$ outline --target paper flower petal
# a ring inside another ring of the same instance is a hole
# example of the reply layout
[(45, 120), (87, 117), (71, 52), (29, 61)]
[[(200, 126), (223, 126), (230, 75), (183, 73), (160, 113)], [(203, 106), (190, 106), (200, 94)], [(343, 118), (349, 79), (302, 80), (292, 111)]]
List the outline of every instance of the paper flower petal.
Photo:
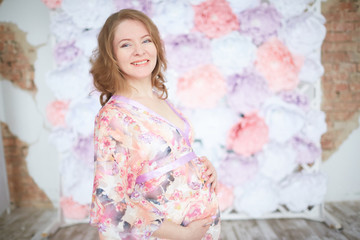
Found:
[(319, 147), (320, 147), (321, 137), (327, 130), (327, 125), (325, 119), (326, 117), (324, 112), (319, 110), (311, 109), (313, 110), (308, 111), (306, 115), (306, 122), (304, 127), (302, 130), (302, 134), (304, 134), (307, 138), (308, 139)]
[(302, 66), (304, 58), (292, 55), (291, 53), (282, 42), (275, 38), (272, 38), (259, 47), (257, 51), (256, 58), (256, 66), (260, 73), (262, 73), (265, 78), (268, 82), (270, 89), (275, 92), (282, 90), (291, 90), (297, 87), (299, 80), (298, 75)]
[(266, 98), (270, 96), (270, 93), (266, 82), (263, 77), (256, 73), (252, 70), (246, 70), (240, 74), (236, 74), (228, 77), (228, 83), (229, 89), (228, 93), (227, 98), (229, 105), (235, 112), (245, 114), (258, 110)]
[(49, 138), (49, 142), (53, 144), (57, 149), (59, 153), (67, 152), (71, 150), (75, 142), (76, 142), (77, 136), (72, 130), (63, 128), (56, 128), (50, 133)]
[(82, 30), (80, 27), (76, 26), (72, 18), (66, 13), (62, 11), (53, 11), (55, 12), (51, 12), (50, 17), (51, 21), (50, 25), (50, 29), (58, 41), (68, 41), (75, 40)]
[(276, 97), (271, 97), (265, 101), (261, 109), (260, 114), (264, 118), (266, 123), (269, 127), (269, 135), (270, 139), (274, 140), (281, 143), (284, 143), (301, 131), (305, 123), (305, 113), (301, 109), (294, 105), (284, 102), (280, 98)]
[(210, 38), (218, 38), (227, 34), (235, 30), (239, 30), (239, 23), (236, 16), (233, 12), (228, 2), (224, 0), (208, 0), (198, 5), (194, 5), (195, 17), (194, 22), (195, 26), (195, 30), (203, 33)]
[(259, 45), (266, 41), (269, 38), (276, 35), (281, 26), (281, 17), (275, 8), (265, 3), (261, 4), (261, 5), (254, 8), (248, 9), (242, 12), (237, 16), (241, 24), (240, 31), (243, 34), (250, 36), (253, 40), (254, 44)]
[(80, 49), (75, 46), (75, 42), (74, 41), (70, 42), (66, 41), (62, 41), (58, 43), (57, 43), (55, 47), (54, 54), (55, 61), (56, 61), (58, 65), (62, 66), (63, 65), (69, 64), (77, 58), (81, 53)]
[(300, 81), (308, 82), (311, 83), (315, 83), (315, 82), (320, 80), (322, 75), (324, 74), (324, 67), (323, 67), (319, 58), (315, 56), (317, 54), (311, 54), (306, 57), (306, 58), (299, 74), (299, 77)]
[(83, 54), (87, 57), (91, 57), (93, 53), (93, 52), (97, 47), (97, 36), (99, 32), (99, 29), (94, 29), (90, 30), (87, 30), (82, 32), (77, 38), (75, 44), (76, 47), (81, 50)]
[(249, 66), (252, 66), (255, 60), (256, 46), (252, 42), (251, 38), (247, 36), (242, 36), (237, 32), (233, 32), (229, 34), (217, 39), (212, 40), (211, 44), (211, 48), (212, 58), (215, 65), (219, 67), (225, 74), (229, 75), (239, 73), (243, 71), (243, 69)]
[(227, 140), (227, 148), (232, 150), (241, 155), (245, 156), (249, 156), (261, 150), (268, 141), (269, 135), (269, 130), (263, 118), (259, 117), (255, 112), (250, 114), (246, 115), (237, 123), (230, 129)]
[(177, 86), (177, 94), (183, 105), (190, 108), (210, 108), (216, 106), (217, 102), (225, 95), (226, 91), (226, 85), (225, 80), (215, 66), (211, 65), (205, 65), (194, 69), (188, 72), (183, 76), (178, 79)]

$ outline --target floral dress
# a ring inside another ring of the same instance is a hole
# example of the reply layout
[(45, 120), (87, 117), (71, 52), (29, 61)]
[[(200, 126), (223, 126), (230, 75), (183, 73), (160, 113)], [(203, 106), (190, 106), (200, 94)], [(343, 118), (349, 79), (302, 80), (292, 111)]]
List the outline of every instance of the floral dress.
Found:
[(185, 130), (179, 129), (170, 122), (138, 102), (121, 96), (113, 96), (99, 112), (95, 121), (95, 175), (90, 218), (90, 224), (97, 226), (101, 234), (112, 239), (157, 239), (151, 235), (160, 227), (165, 218), (184, 227), (192, 221), (212, 216), (213, 222), (203, 239), (218, 239), (220, 232), (220, 215), (216, 196), (204, 182), (206, 166), (201, 159), (196, 156), (191, 147), (192, 133), (189, 123), (170, 103), (166, 101), (175, 113), (182, 118), (185, 124)]

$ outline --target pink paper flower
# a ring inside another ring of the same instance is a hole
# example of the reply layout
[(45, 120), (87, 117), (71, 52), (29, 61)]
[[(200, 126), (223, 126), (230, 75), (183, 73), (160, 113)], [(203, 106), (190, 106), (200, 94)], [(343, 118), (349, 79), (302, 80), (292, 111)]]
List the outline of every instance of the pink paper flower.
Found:
[(72, 219), (84, 219), (88, 216), (89, 212), (89, 206), (87, 205), (83, 205), (76, 202), (71, 198), (73, 197), (67, 197), (63, 196), (60, 200), (60, 205), (65, 218)]
[(46, 115), (49, 122), (54, 126), (66, 127), (66, 124), (65, 117), (67, 113), (69, 105), (69, 103), (70, 102), (66, 101), (57, 100), (52, 102), (47, 106), (46, 111)]
[(202, 32), (210, 38), (217, 38), (227, 34), (234, 30), (238, 30), (240, 26), (236, 16), (232, 11), (230, 6), (227, 1), (223, 0), (209, 0), (194, 6), (195, 13), (195, 17), (194, 22), (196, 30)]
[(218, 192), (217, 196), (219, 203), (220, 211), (223, 211), (229, 208), (233, 205), (234, 195), (233, 191), (233, 187), (230, 187), (225, 185), (221, 183), (218, 183)]
[(217, 103), (226, 93), (226, 85), (225, 80), (221, 74), (214, 65), (205, 65), (194, 69), (187, 73), (182, 77), (178, 79), (177, 88), (177, 94), (183, 105), (190, 108), (210, 108), (214, 107)]
[(229, 133), (227, 141), (227, 148), (233, 150), (237, 153), (244, 156), (248, 156), (259, 151), (263, 148), (264, 144), (268, 142), (269, 136), (269, 131), (268, 127), (263, 119), (259, 117), (256, 113), (252, 113), (243, 117), (238, 123), (233, 126)]
[(55, 9), (61, 6), (62, 0), (42, 0), (42, 1), (47, 7), (51, 9)]
[(298, 76), (301, 68), (303, 64), (303, 57), (294, 56), (281, 41), (275, 38), (272, 38), (259, 47), (257, 53), (256, 67), (263, 75), (268, 82), (269, 87), (272, 91), (276, 92), (282, 90), (291, 90), (297, 87), (299, 80)]

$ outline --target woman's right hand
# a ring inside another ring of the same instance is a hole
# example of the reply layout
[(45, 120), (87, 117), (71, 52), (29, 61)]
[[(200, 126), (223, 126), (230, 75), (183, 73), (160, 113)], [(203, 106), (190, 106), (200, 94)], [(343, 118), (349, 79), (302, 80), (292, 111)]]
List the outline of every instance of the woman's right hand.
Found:
[(205, 234), (209, 228), (213, 221), (214, 220), (210, 217), (207, 218), (198, 220), (192, 222), (186, 226), (186, 235), (182, 238), (185, 240), (201, 240), (205, 235)]

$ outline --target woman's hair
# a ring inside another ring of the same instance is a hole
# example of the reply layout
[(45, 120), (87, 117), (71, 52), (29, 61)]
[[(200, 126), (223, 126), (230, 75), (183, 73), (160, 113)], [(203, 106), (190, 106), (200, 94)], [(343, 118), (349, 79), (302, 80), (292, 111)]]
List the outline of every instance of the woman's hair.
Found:
[(166, 63), (164, 46), (161, 41), (159, 32), (156, 26), (148, 16), (139, 11), (131, 9), (124, 9), (109, 16), (101, 30), (98, 36), (98, 47), (95, 51), (91, 61), (92, 65), (90, 72), (92, 75), (95, 88), (100, 92), (100, 102), (103, 107), (115, 92), (129, 88), (129, 86), (126, 82), (124, 75), (118, 66), (113, 48), (113, 44), (116, 27), (124, 20), (135, 20), (144, 24), (149, 33), (151, 38), (157, 49), (157, 62), (151, 76), (151, 82), (154, 89), (160, 93), (160, 98), (165, 99), (167, 98), (168, 94), (165, 84), (164, 74), (163, 73), (166, 69), (167, 64)]

